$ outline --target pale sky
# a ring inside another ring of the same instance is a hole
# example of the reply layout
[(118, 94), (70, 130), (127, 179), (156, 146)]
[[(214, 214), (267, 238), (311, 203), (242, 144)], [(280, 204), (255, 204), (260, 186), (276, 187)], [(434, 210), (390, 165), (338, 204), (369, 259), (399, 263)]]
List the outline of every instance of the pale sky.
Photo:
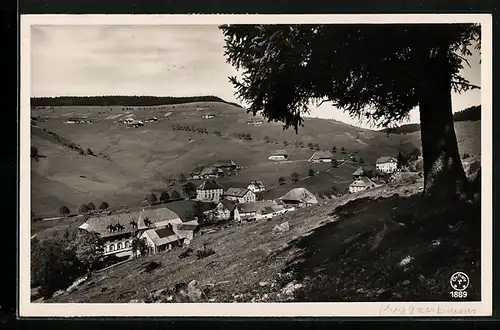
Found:
[[(239, 102), (234, 95), (233, 85), (227, 80), (229, 76), (237, 75), (236, 69), (226, 63), (223, 54), (224, 41), (222, 33), (215, 25), (195, 26), (152, 25), (148, 26), (105, 26), (99, 25), (77, 26), (53, 26), (32, 26), (31, 41), (31, 89), (33, 97), (119, 95), (181, 96), (212, 95), (218, 96), (228, 101)], [(334, 119), (362, 127), (368, 127), (367, 123), (362, 123), (328, 104), (324, 104), (319, 108), (312, 106), (309, 116)], [(453, 110), (458, 111), (471, 106), (480, 104), (480, 90), (475, 90), (459, 95), (453, 95)], [(469, 60), (471, 67), (464, 68), (463, 74), (472, 84), (480, 85), (480, 74), (479, 53), (475, 52)], [(419, 122), (418, 111), (413, 110), (409, 122)]]

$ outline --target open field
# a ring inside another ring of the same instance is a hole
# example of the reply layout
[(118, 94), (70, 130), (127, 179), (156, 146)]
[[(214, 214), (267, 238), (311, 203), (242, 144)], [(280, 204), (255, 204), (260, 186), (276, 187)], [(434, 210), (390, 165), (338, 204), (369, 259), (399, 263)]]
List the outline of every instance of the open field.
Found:
[[(388, 136), (384, 133), (361, 129), (335, 121), (309, 118), (297, 134), (292, 130), (283, 130), (280, 124), (267, 122), (256, 127), (245, 123), (254, 117), (243, 109), (230, 105), (216, 102), (146, 107), (54, 107), (32, 110), (32, 116), (40, 118), (35, 122), (38, 127), (32, 127), (32, 145), (37, 147), (42, 157), (38, 161), (32, 160), (32, 209), (37, 216), (56, 216), (60, 205), (67, 205), (73, 213), (82, 203), (106, 201), (113, 207), (118, 207), (139, 204), (148, 192), (164, 190), (167, 178), (176, 178), (181, 172), (187, 176), (196, 165), (208, 164), (221, 159), (231, 159), (244, 168), (237, 176), (221, 179), (221, 183), (246, 187), (250, 181), (261, 180), (267, 185), (275, 185), (280, 176), (288, 178), (294, 171), (305, 177), (309, 166), (307, 160), (313, 152), (307, 148), (308, 143), (318, 143), (321, 149), (330, 150), (334, 145), (339, 149), (343, 147), (363, 158), (366, 164), (372, 163), (381, 155), (397, 155), (398, 151), (409, 151), (414, 147), (409, 136)], [(47, 137), (43, 128), (78, 145), (84, 150), (91, 149), (97, 156), (83, 155)], [(144, 127), (128, 128), (124, 125), (114, 123), (117, 119), (132, 115), (137, 119), (145, 119), (155, 116), (160, 121), (147, 123)], [(187, 125), (206, 129), (210, 133), (217, 130), (221, 132), (222, 136), (174, 130), (172, 125)], [(284, 147), (290, 155), (290, 162), (276, 163), (268, 160), (269, 154)], [(68, 118), (85, 115), (94, 120), (94, 124), (64, 124)], [(350, 180), (350, 172), (339, 169), (331, 173), (340, 181)], [(236, 139), (231, 134), (247, 132), (253, 136), (251, 141)], [(214, 113), (216, 118), (202, 119), (202, 113)], [(301, 141), (305, 148), (295, 147), (295, 141)], [(285, 140), (291, 144), (286, 149), (283, 144)], [(264, 142), (267, 135), (273, 143)]]
[[(51, 298), (47, 302), (125, 303), (134, 300), (138, 302), (177, 302), (166, 298), (175, 294), (174, 286), (196, 280), (203, 293), (201, 300), (205, 302), (328, 301), (446, 301), (452, 299), (448, 292), (450, 274), (458, 268), (470, 275), (472, 286), (467, 300), (478, 300), (480, 296), (480, 284), (479, 221), (469, 221), (480, 217), (480, 203), (429, 208), (418, 194), (422, 187), (422, 178), (409, 178), (402, 182), (356, 194), (348, 195), (266, 221), (237, 225), (198, 237), (189, 246), (195, 251), (207, 243), (216, 253), (203, 259), (197, 259), (194, 254), (183, 259), (178, 258), (185, 248), (137, 259), (95, 274), (75, 291)], [(291, 230), (281, 233), (273, 233), (273, 226), (289, 220)], [(158, 263), (159, 267), (151, 272), (144, 272), (145, 266), (152, 262)], [(450, 216), (450, 210), (454, 214), (448, 222), (439, 221), (443, 215)], [(411, 260), (405, 267), (399, 266), (404, 258)], [(156, 290), (164, 290), (165, 295), (155, 295)], [(291, 284), (296, 290), (287, 290)], [(343, 281), (347, 276), (351, 280)]]

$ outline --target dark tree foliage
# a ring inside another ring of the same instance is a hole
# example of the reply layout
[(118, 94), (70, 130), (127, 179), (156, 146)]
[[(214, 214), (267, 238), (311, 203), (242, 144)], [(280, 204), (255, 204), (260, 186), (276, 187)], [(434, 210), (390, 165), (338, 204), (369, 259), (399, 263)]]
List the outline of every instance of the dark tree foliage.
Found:
[(31, 105), (35, 107), (52, 106), (151, 106), (190, 103), (197, 102), (220, 102), (233, 105), (241, 108), (241, 105), (232, 102), (228, 102), (216, 96), (204, 96), (182, 97), (166, 97), (144, 96), (66, 96), (62, 97), (43, 97), (39, 98), (35, 97), (31, 98)]
[(109, 208), (109, 204), (105, 201), (104, 201), (100, 204), (99, 209), (101, 210), (105, 210)]
[(63, 205), (63, 206), (60, 207), (59, 212), (62, 216), (64, 216), (70, 214), (70, 211), (68, 207)]
[(38, 161), (39, 156), (39, 152), (37, 147), (33, 146), (31, 146), (30, 157), (33, 158)]
[(178, 179), (180, 183), (185, 183), (187, 179), (186, 180), (186, 175), (185, 177), (184, 173), (180, 173)]
[(280, 177), (278, 180), (279, 184), (281, 185), (285, 183), (285, 178), (284, 177)]
[(156, 203), (157, 202), (157, 198), (155, 193), (151, 193), (147, 195), (146, 200), (150, 205), (152, 205)]
[(311, 168), (309, 168), (308, 173), (309, 176), (314, 176), (315, 174), (314, 170)]
[(167, 191), (162, 191), (161, 195), (160, 196), (160, 200), (161, 202), (165, 202), (169, 201), (170, 197)]
[(300, 175), (297, 172), (293, 172), (291, 176), (292, 177), (292, 181), (295, 182), (296, 182), (300, 179)]
[(477, 106), (473, 106), (465, 109), (454, 114), (453, 118), (455, 122), (466, 121), (476, 121), (481, 120), (481, 107), (482, 106), (478, 105)]
[(93, 202), (89, 202), (87, 205), (89, 211), (93, 211), (95, 210), (95, 206)]
[(85, 273), (85, 268), (82, 263), (78, 260), (77, 256), (74, 250), (69, 247), (71, 237), (69, 236), (66, 238), (55, 238), (32, 242), (33, 246), (31, 250), (31, 278), (32, 284), (39, 287), (39, 293), (45, 298), (50, 298), (56, 291), (67, 288), (75, 279)]
[(171, 197), (174, 200), (180, 199), (181, 197), (181, 196), (178, 191), (174, 190), (173, 192), (172, 190)]
[(228, 62), (241, 72), (241, 79), (230, 77), (239, 98), (249, 103), (248, 111), (261, 114), (271, 121), (284, 122), (284, 128), (292, 127), (297, 131), (303, 124), (303, 114), (307, 113), (311, 100), (320, 103), (327, 101), (337, 108), (347, 111), (352, 117), (363, 117), (379, 126), (389, 127), (407, 118), (410, 110), (419, 107), (424, 166), (424, 194), (444, 199), (457, 196), (464, 197), (468, 183), (461, 165), (453, 122), (451, 103), (451, 91), (462, 92), (475, 87), (459, 74), (473, 46), (480, 49), (480, 27), (472, 24), (371, 24), (305, 25), (226, 25), (220, 26), (225, 38), (225, 55)]
[(185, 195), (189, 198), (196, 196), (196, 186), (195, 184), (191, 182), (188, 182), (183, 185), (183, 191)]
[(78, 212), (81, 214), (85, 214), (89, 212), (90, 211), (87, 205), (86, 204), (82, 204), (79, 209)]

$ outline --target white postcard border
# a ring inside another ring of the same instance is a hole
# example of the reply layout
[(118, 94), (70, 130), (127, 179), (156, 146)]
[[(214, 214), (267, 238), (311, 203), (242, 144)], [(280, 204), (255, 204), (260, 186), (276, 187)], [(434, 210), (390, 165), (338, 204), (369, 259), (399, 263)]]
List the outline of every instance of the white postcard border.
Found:
[[(19, 240), (19, 317), (132, 316), (155, 316), (210, 317), (214, 316), (241, 317), (324, 317), (423, 316), (427, 317), (436, 316), (442, 317), (489, 316), (492, 312), (492, 128), (492, 18), (490, 14), (380, 14), (343, 15), (21, 15), (20, 44), (20, 125)], [(401, 23), (480, 23), (482, 27), (481, 54), (481, 104), (482, 108), (481, 129), (482, 194), (481, 265), (481, 302), (397, 302), (385, 303), (359, 302), (337, 303), (239, 303), (140, 304), (60, 304), (30, 303), (30, 200), (31, 194), (30, 171), (30, 71), (30, 33), (32, 25), (209, 25), (232, 24), (256, 24), (333, 23), (338, 24), (355, 23), (362, 24)]]

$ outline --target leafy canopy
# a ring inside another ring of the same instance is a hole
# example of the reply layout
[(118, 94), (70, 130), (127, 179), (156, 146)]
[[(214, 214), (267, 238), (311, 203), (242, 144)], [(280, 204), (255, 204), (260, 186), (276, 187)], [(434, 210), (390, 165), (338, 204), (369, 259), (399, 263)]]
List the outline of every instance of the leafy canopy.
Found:
[(424, 70), (429, 60), (436, 56), (439, 50), (444, 50), (448, 59), (450, 87), (459, 92), (474, 88), (460, 73), (467, 56), (471, 55), (470, 46), (474, 45), (480, 50), (480, 27), (472, 24), (350, 24), (305, 25), (220, 25), (225, 39), (225, 55), (228, 62), (241, 72), (241, 78), (230, 77), (239, 98), (249, 103), (249, 111), (262, 114), (271, 121), (284, 122), (284, 128), (294, 127), (296, 131), (303, 123), (302, 114), (307, 113), (311, 101), (320, 104), (325, 101), (331, 102), (335, 107), (345, 110), (353, 117), (362, 117), (379, 126), (386, 126), (407, 118), (409, 111), (417, 106), (425, 85), (429, 80)]

